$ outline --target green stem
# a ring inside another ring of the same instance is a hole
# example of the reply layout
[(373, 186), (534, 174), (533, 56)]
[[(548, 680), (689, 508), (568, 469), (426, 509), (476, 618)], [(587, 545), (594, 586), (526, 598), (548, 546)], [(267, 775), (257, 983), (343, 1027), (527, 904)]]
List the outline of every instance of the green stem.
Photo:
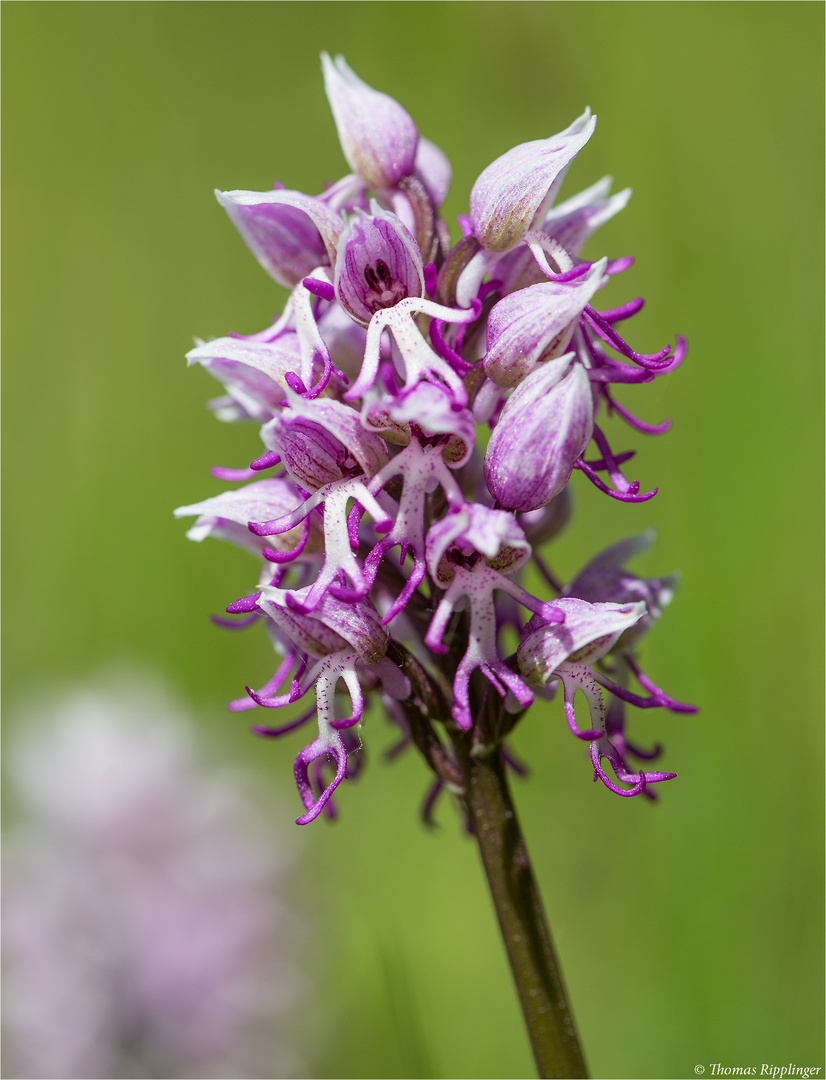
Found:
[(457, 736), (454, 741), (466, 782), (465, 800), (481, 856), (511, 967), (540, 1077), (581, 1078), (589, 1076), (568, 1002), (562, 975), (525, 844), (511, 797), (499, 746), (485, 748), (479, 757), (469, 748), (467, 738)]

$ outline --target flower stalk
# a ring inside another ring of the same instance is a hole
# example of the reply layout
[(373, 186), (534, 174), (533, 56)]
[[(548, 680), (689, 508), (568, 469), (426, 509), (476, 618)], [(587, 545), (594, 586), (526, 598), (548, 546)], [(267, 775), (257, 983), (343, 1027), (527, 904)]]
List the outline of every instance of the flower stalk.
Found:
[(466, 783), (464, 801), (479, 850), (514, 980), (537, 1068), (539, 1077), (582, 1078), (588, 1074), (559, 963), (524, 839), (509, 788), (501, 747), (469, 749), (467, 736), (458, 736), (454, 742)]

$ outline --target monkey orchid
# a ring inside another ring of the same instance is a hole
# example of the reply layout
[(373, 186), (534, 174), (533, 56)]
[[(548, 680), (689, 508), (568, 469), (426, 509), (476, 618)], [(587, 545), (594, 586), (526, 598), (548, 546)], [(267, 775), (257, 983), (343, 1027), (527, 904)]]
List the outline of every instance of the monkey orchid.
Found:
[[(620, 797), (651, 796), (650, 786), (675, 775), (631, 767), (628, 756), (646, 757), (625, 738), (625, 705), (692, 711), (660, 691), (639, 668), (631, 648), (672, 596), (673, 579), (645, 582), (623, 570), (634, 544), (606, 552), (564, 590), (536, 550), (570, 519), (570, 483), (578, 472), (614, 500), (637, 504), (657, 494), (622, 472), (634, 451), (610, 446), (604, 420), (615, 413), (638, 435), (661, 435), (670, 425), (640, 419), (616, 399), (614, 387), (646, 385), (680, 366), (686, 341), (646, 354), (631, 346), (616, 328), (642, 309), (639, 297), (608, 308), (600, 298), (633, 259), (583, 259), (583, 247), (601, 225), (626, 206), (629, 190), (612, 195), (609, 177), (560, 203), (556, 200), (568, 167), (594, 134), (597, 119), (587, 110), (561, 133), (515, 146), (487, 166), (474, 183), (455, 244), (440, 213), (452, 174), (445, 154), (421, 135), (403, 106), (364, 83), (343, 61), (322, 55), (324, 81), (349, 174), (315, 197), (291, 190), (218, 192), (217, 198), (264, 270), (290, 291), (283, 313), (261, 332), (198, 343), (187, 357), (221, 381), (226, 395), (212, 403), (219, 420), (257, 422), (263, 444), (243, 466), (214, 468), (214, 475), (244, 485), (176, 511), (196, 518), (190, 537), (216, 536), (241, 545), (258, 560), (246, 596), (233, 600), (215, 621), (225, 626), (263, 625), (277, 654), (275, 671), (263, 685), (230, 703), (233, 711), (302, 707), (299, 717), (254, 731), (281, 738), (315, 720), (318, 728), (296, 756), (295, 775), (303, 810), (299, 825), (333, 813), (346, 781), (358, 773), (361, 724), (367, 703), (375, 699), (434, 774), (425, 820), (441, 790), (453, 793), (480, 848), (540, 1071), (545, 1076), (583, 1076), (585, 1067), (507, 783), (507, 737), (539, 693), (547, 698), (561, 685), (562, 711), (573, 734), (590, 745), (595, 779)], [(574, 711), (578, 694), (590, 710), (590, 726), (580, 727)], [(529, 591), (529, 582), (544, 579), (548, 593)], [(540, 578), (522, 578), (532, 561)]]

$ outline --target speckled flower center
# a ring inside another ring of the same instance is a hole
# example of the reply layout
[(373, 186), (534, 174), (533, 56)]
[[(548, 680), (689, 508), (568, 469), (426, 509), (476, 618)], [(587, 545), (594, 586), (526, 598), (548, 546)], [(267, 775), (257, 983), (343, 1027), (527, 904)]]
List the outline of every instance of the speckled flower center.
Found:
[(375, 266), (367, 266), (364, 271), (364, 279), (369, 287), (364, 297), (364, 302), (368, 309), (374, 313), (378, 310), (394, 306), (409, 295), (408, 289), (402, 281), (394, 278), (386, 262), (382, 259), (377, 259)]

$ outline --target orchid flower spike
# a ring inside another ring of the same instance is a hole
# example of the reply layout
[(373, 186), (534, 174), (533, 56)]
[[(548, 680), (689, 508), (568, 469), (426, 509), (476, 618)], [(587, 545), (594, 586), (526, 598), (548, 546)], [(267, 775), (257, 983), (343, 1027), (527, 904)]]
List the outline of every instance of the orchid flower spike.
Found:
[[(602, 305), (601, 295), (634, 259), (582, 253), (602, 225), (627, 205), (630, 189), (613, 193), (610, 176), (561, 201), (557, 197), (568, 168), (596, 130), (589, 109), (559, 134), (516, 145), (487, 166), (475, 180), (455, 244), (441, 212), (452, 177), (447, 155), (423, 137), (402, 104), (363, 82), (341, 57), (321, 57), (324, 84), (349, 172), (316, 196), (285, 188), (215, 193), (264, 272), (290, 292), (282, 311), (261, 331), (197, 342), (186, 358), (219, 380), (223, 395), (209, 403), (216, 417), (258, 430), (244, 462), (212, 468), (213, 477), (241, 485), (177, 509), (176, 516), (195, 518), (188, 537), (228, 539), (258, 561), (244, 594), (213, 619), (222, 627), (263, 629), (276, 653), (275, 671), (229, 703), (233, 713), (302, 706), (279, 725), (253, 728), (267, 738), (282, 738), (316, 719), (319, 729), (294, 758), (302, 825), (334, 813), (338, 790), (361, 771), (360, 727), (367, 708), (378, 704), (435, 775), (425, 817), (439, 791), (451, 791), (469, 808), (467, 762), (511, 757), (503, 742), (538, 692), (549, 698), (561, 684), (567, 723), (590, 746), (595, 778), (626, 797), (674, 774), (638, 771), (629, 758), (641, 756), (625, 735), (625, 706), (693, 712), (658, 688), (640, 667), (634, 649), (672, 598), (675, 576), (643, 580), (624, 566), (647, 542), (647, 535), (606, 549), (566, 587), (539, 550), (569, 525), (580, 475), (614, 500), (635, 504), (656, 494), (622, 472), (635, 450), (614, 446), (605, 419), (618, 415), (636, 439), (665, 433), (670, 422), (638, 418), (623, 396), (677, 369), (687, 352), (684, 338), (649, 354), (633, 348), (619, 328), (644, 306), (640, 296)], [(581, 728), (573, 704), (583, 694), (592, 719)]]

